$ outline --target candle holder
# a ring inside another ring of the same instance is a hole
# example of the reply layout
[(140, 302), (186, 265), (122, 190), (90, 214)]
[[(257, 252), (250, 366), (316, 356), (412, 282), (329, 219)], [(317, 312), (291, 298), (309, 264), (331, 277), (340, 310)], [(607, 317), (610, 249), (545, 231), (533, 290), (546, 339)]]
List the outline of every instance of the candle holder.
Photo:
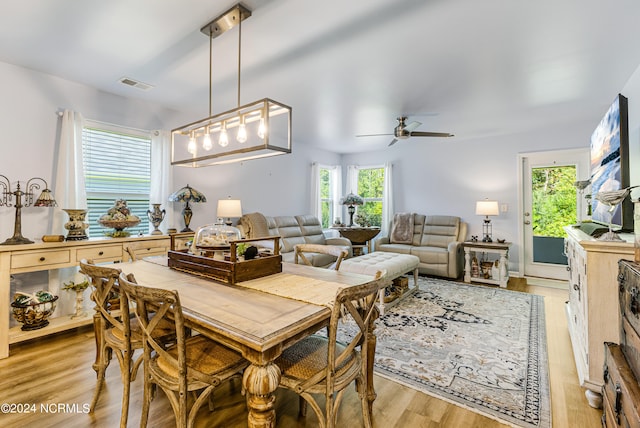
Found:
[[(34, 206), (41, 207), (55, 207), (57, 204), (45, 180), (38, 177), (31, 178), (26, 182), (25, 191), (21, 189), (20, 182), (17, 182), (15, 190), (12, 190), (10, 181), (5, 175), (0, 175), (0, 187), (2, 195), (0, 197), (0, 206), (15, 207), (14, 235), (0, 245), (10, 245), (27, 244), (35, 242), (22, 236), (21, 227), (21, 208), (26, 207)], [(34, 194), (41, 186), (39, 182), (44, 183), (44, 189), (34, 203)], [(16, 201), (11, 203), (14, 196)], [(24, 205), (22, 199), (24, 195)]]
[(63, 290), (72, 291), (76, 293), (75, 312), (71, 315), (71, 319), (83, 317), (87, 315), (87, 312), (84, 311), (83, 302), (83, 296), (84, 292), (89, 285), (89, 282), (85, 276), (79, 273), (78, 273), (74, 279), (74, 280), (64, 284)]

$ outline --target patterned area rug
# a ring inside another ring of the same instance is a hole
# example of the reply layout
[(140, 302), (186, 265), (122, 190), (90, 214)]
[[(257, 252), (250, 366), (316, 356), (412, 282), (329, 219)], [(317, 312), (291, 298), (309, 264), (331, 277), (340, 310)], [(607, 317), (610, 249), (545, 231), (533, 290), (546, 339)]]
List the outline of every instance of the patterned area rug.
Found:
[[(547, 428), (551, 426), (549, 385), (543, 297), (529, 294), (421, 277), (418, 291), (391, 308), (378, 320), (376, 330), (377, 340), (375, 371), (381, 376), (479, 413), (513, 426)], [(340, 329), (347, 335), (350, 329), (348, 323)]]

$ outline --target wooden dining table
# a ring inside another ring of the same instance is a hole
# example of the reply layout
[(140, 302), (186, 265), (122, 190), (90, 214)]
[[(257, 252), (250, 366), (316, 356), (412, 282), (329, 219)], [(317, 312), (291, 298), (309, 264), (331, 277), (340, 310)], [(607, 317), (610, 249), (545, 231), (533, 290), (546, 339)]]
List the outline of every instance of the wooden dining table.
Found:
[[(283, 262), (282, 272), (233, 285), (225, 284), (205, 278), (171, 269), (166, 266), (166, 257), (150, 257), (142, 260), (108, 265), (134, 275), (139, 284), (147, 286), (178, 291), (182, 305), (186, 324), (191, 328), (241, 353), (250, 363), (243, 375), (243, 384), (246, 394), (249, 427), (274, 427), (276, 422), (275, 393), (280, 381), (281, 373), (274, 361), (287, 347), (322, 328), (328, 324), (331, 312), (328, 305), (338, 289), (370, 282), (374, 280), (371, 276), (336, 271)], [(372, 326), (368, 339), (370, 355), (366, 355), (368, 379), (367, 384), (369, 405), (371, 409), (376, 396), (373, 383), (373, 362), (376, 340)]]

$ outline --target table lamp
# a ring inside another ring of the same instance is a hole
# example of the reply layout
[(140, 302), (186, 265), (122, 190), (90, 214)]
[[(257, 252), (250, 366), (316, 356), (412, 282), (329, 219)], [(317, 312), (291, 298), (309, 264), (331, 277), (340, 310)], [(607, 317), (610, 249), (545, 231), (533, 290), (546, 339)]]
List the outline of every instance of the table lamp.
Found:
[(192, 232), (189, 226), (192, 216), (192, 211), (189, 205), (190, 202), (197, 203), (206, 202), (206, 197), (200, 192), (194, 189), (188, 185), (180, 189), (169, 196), (169, 202), (184, 202), (185, 206), (182, 211), (185, 227), (181, 232)]
[(486, 200), (476, 202), (476, 215), (484, 215), (485, 217), (483, 225), (483, 242), (492, 242), (492, 228), (491, 221), (489, 216), (495, 216), (499, 215), (499, 207), (497, 201), (492, 201), (485, 199)]
[(218, 200), (217, 211), (217, 218), (226, 218), (225, 224), (231, 227), (232, 223), (231, 218), (238, 218), (242, 216), (241, 200), (236, 199), (232, 199), (229, 197), (228, 199)]
[(355, 206), (357, 205), (359, 206), (364, 204), (364, 199), (360, 196), (356, 194), (350, 193), (344, 197), (340, 202), (343, 205), (348, 205), (348, 211), (350, 218), (349, 227), (353, 227), (353, 218), (355, 211)]

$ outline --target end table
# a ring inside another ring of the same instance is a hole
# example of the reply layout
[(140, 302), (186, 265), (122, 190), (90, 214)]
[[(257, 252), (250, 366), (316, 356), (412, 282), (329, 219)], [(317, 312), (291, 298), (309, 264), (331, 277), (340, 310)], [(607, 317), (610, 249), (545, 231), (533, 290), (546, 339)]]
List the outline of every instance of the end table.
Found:
[[(508, 268), (508, 255), (511, 242), (497, 243), (499, 242), (477, 242), (467, 241), (462, 243), (465, 255), (465, 265), (464, 282), (468, 283), (473, 282), (477, 282), (498, 285), (502, 288), (506, 288), (509, 279)], [(476, 252), (482, 253), (481, 260), (476, 259)], [(473, 263), (477, 263), (476, 267)]]

